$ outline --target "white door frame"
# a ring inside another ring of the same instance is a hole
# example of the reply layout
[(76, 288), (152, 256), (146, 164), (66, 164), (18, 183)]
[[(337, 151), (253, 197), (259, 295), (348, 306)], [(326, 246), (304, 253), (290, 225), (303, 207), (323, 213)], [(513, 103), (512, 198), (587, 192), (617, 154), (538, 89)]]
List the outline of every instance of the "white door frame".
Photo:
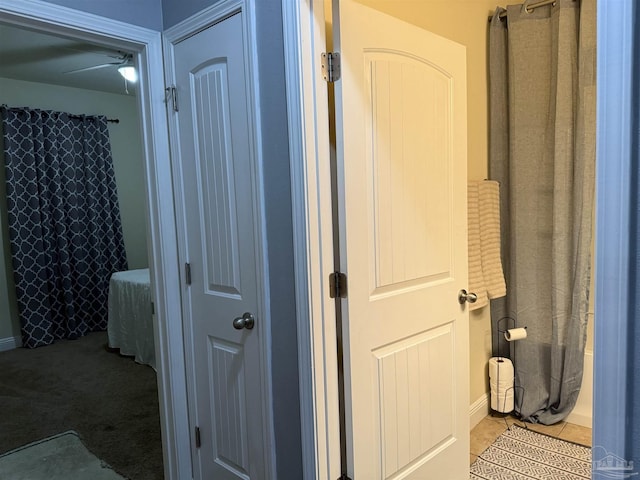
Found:
[[(324, 281), (331, 270), (331, 241), (330, 183), (328, 169), (329, 142), (326, 87), (320, 75), (319, 60), (326, 44), (323, 0), (309, 0), (305, 3), (282, 0), (290, 145), (296, 281), (298, 324), (304, 479), (338, 478), (340, 466), (337, 406), (337, 384), (334, 343), (328, 340), (335, 338), (335, 329), (330, 320), (333, 315), (333, 303), (327, 300)], [(627, 297), (618, 293), (627, 289), (628, 273), (624, 262), (604, 262), (608, 254), (624, 250), (628, 242), (625, 237), (620, 248), (620, 232), (628, 232), (627, 216), (617, 214), (609, 218), (605, 213), (629, 210), (629, 198), (624, 187), (629, 176), (625, 168), (629, 155), (606, 154), (621, 147), (616, 129), (599, 128), (598, 157), (598, 244), (596, 256), (597, 318), (609, 317), (626, 321), (625, 316), (615, 314), (625, 310)], [(633, 43), (628, 37), (631, 30), (620, 30), (621, 18), (632, 18), (627, 13), (632, 0), (624, 0), (623, 6), (598, 4), (598, 44), (604, 44), (599, 57), (628, 57)], [(623, 398), (618, 364), (605, 357), (618, 350), (607, 348), (617, 342), (619, 327), (606, 329), (596, 322), (596, 354), (595, 392), (608, 392), (609, 397)], [(594, 403), (594, 441), (617, 445), (624, 429), (620, 422), (612, 423), (601, 407), (612, 402), (602, 401), (603, 393)], [(599, 104), (629, 105), (630, 88), (611, 87), (599, 69)], [(606, 208), (608, 192), (620, 208)], [(610, 389), (601, 389), (596, 386), (609, 377)], [(609, 113), (620, 110), (608, 109), (597, 117), (599, 122)], [(612, 278), (616, 280), (606, 289), (604, 280)], [(608, 36), (614, 39), (609, 43), (603, 42)], [(607, 69), (615, 78), (615, 70)]]
[(53, 4), (36, 0), (0, 0), (0, 23), (25, 27), (44, 32), (56, 34), (135, 52), (141, 82), (137, 93), (145, 168), (146, 198), (148, 210), (147, 231), (149, 235), (150, 269), (154, 282), (153, 294), (155, 306), (155, 345), (165, 476), (168, 480), (178, 480), (192, 478), (190, 447), (190, 433), (188, 428), (187, 397), (184, 359), (180, 289), (180, 273), (178, 269), (176, 227), (173, 206), (173, 191), (165, 105), (161, 33), (159, 32)]
[(333, 248), (331, 198), (329, 123), (327, 84), (322, 78), (320, 65), (321, 53), (326, 51), (326, 42), (324, 0), (310, 0), (303, 2), (282, 0), (285, 57), (293, 215), (298, 341), (304, 479), (308, 480), (319, 479), (337, 479), (340, 475), (340, 457), (336, 333), (334, 300), (328, 297), (328, 276), (333, 270)]
[[(633, 12), (635, 0), (623, 0), (616, 2), (597, 2), (597, 96), (596, 207), (595, 324), (594, 339), (595, 343), (593, 403), (593, 446), (622, 458), (629, 447), (627, 419), (633, 410), (627, 398), (633, 387), (629, 385), (629, 378), (638, 383), (638, 375), (631, 372), (639, 366), (629, 361), (628, 353), (631, 343), (630, 329), (635, 320), (635, 311), (630, 309), (629, 299), (635, 297), (630, 284), (637, 262), (633, 257), (633, 245), (639, 240), (630, 223), (636, 208), (632, 182), (637, 153), (633, 144), (637, 134), (633, 127), (635, 93), (634, 62), (635, 48), (634, 21), (636, 16)], [(605, 479), (604, 473), (593, 470), (593, 479)], [(594, 456), (593, 461), (602, 459)]]
[[(250, 151), (255, 182), (253, 186), (255, 194), (254, 208), (258, 222), (254, 232), (256, 240), (256, 259), (261, 268), (256, 271), (257, 295), (258, 303), (256, 313), (264, 328), (260, 328), (262, 390), (267, 396), (261, 404), (265, 428), (263, 433), (265, 470), (268, 476), (266, 480), (277, 478), (275, 459), (275, 443), (273, 417), (273, 394), (271, 378), (271, 323), (268, 305), (269, 294), (266, 231), (266, 217), (264, 207), (264, 182), (260, 120), (257, 48), (256, 39), (256, 22), (254, 0), (223, 0), (202, 10), (168, 29), (163, 33), (163, 42), (165, 57), (165, 80), (167, 85), (175, 85), (175, 44), (239, 12), (243, 12), (243, 44), (245, 61), (247, 102), (249, 123)], [(172, 157), (175, 195), (180, 258), (186, 258), (186, 223), (183, 209), (185, 205), (182, 188), (182, 176), (177, 117), (170, 113), (169, 130)], [(188, 291), (182, 290), (184, 299), (188, 298)], [(191, 325), (185, 325), (185, 332), (190, 329)], [(185, 333), (185, 338), (191, 337)]]

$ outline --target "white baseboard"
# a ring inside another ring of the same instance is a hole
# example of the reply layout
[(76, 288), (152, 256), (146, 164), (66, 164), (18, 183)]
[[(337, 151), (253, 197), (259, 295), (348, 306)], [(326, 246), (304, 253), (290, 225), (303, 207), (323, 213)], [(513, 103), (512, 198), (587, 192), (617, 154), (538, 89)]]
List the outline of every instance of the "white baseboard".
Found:
[(489, 404), (489, 393), (487, 392), (480, 397), (474, 402), (470, 406), (470, 430), (474, 428), (478, 423), (490, 413)]
[(592, 416), (587, 414), (572, 412), (565, 419), (566, 422), (578, 425), (585, 427), (592, 428)]
[(21, 338), (17, 336), (17, 337), (0, 338), (0, 352), (14, 349), (22, 346)]

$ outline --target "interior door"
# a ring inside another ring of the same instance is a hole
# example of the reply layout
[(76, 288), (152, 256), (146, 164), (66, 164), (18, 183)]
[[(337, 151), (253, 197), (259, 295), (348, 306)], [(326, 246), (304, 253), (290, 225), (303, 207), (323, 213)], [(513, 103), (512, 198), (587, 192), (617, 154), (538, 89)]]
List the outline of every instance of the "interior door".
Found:
[(348, 276), (348, 296), (343, 302), (346, 405), (349, 475), (356, 479), (444, 479), (459, 480), (468, 478), (469, 428), (467, 307), (458, 303), (458, 293), (467, 283), (466, 148), (466, 60), (464, 47), (349, 0), (334, 1), (334, 44), (341, 57), (341, 78), (335, 83), (338, 168), (341, 268)]
[(192, 431), (199, 428), (199, 435), (194, 435), (193, 459), (196, 478), (223, 480), (251, 479), (260, 480), (267, 478), (265, 463), (265, 431), (262, 412), (267, 398), (263, 388), (263, 371), (260, 336), (263, 328), (258, 309), (257, 215), (247, 104), (242, 19), (238, 13), (176, 44), (174, 52), (178, 108), (179, 151), (183, 197), (182, 205), (185, 222), (186, 261), (190, 264), (191, 285), (186, 288), (184, 301), (188, 326), (187, 360), (190, 371), (190, 420)]

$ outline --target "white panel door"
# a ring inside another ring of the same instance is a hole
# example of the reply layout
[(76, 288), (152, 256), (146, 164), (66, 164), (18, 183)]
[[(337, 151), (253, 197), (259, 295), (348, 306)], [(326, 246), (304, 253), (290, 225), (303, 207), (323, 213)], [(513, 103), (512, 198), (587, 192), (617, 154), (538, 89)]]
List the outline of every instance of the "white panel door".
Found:
[[(190, 370), (190, 420), (192, 429), (199, 426), (201, 446), (193, 449), (195, 478), (223, 480), (265, 479), (263, 409), (266, 396), (263, 390), (260, 337), (262, 329), (258, 309), (258, 295), (256, 234), (257, 214), (248, 119), (241, 13), (239, 13), (177, 44), (174, 51), (178, 106), (179, 154), (181, 166), (187, 261), (191, 264), (191, 285), (187, 290), (185, 308), (190, 330), (187, 342), (187, 359)], [(252, 329), (242, 327), (244, 313), (254, 314), (255, 324)]]
[(344, 301), (345, 372), (349, 474), (355, 479), (425, 479), (460, 480), (468, 478), (469, 429), (468, 368), (468, 311), (458, 303), (458, 291), (467, 287), (466, 162), (466, 91), (465, 50), (462, 46), (351, 1), (334, 2), (335, 49), (341, 54), (342, 78), (335, 83), (340, 211), (341, 267), (348, 275), (348, 297)]

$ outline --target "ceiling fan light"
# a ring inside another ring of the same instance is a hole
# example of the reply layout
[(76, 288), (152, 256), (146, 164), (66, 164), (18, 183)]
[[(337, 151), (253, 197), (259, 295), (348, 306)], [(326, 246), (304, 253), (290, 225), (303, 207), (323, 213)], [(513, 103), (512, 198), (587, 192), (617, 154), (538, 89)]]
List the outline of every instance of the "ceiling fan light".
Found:
[(138, 78), (137, 73), (135, 67), (131, 66), (122, 66), (118, 68), (118, 71), (127, 81), (132, 82), (136, 82)]

